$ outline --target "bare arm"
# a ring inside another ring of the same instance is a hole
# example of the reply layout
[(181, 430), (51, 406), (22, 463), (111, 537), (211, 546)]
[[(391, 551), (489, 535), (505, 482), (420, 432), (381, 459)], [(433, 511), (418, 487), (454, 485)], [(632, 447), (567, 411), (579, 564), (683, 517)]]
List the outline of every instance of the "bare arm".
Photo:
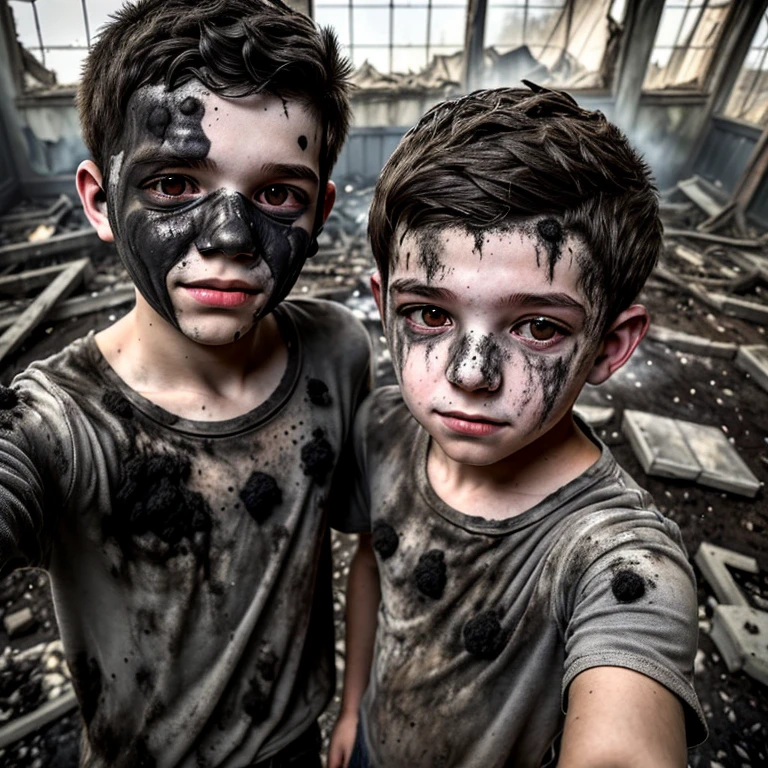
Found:
[(378, 572), (370, 534), (361, 534), (356, 552), (351, 562), (347, 588), (346, 633), (346, 657), (343, 694), (340, 714), (332, 735), (329, 751), (328, 768), (345, 768), (351, 755), (357, 729), (359, 705), (368, 683), (377, 624), (377, 614), (380, 598), (380, 590)]
[(663, 686), (645, 675), (620, 667), (596, 667), (583, 671), (573, 681), (568, 692), (568, 708), (558, 768), (685, 768), (687, 763), (684, 713), (679, 699)]

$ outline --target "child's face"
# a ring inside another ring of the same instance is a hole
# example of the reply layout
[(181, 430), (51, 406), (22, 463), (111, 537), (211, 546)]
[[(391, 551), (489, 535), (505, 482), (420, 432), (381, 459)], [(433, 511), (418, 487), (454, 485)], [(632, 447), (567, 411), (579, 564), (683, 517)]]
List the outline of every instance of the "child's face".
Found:
[(390, 270), (384, 320), (393, 359), (406, 405), (449, 457), (460, 463), (483, 466), (504, 460), (549, 431), (568, 411), (582, 388), (600, 347), (595, 311), (581, 290), (579, 260), (584, 264), (590, 255), (582, 242), (564, 233), (557, 220), (545, 219), (513, 229), (474, 236), (458, 230), (409, 234), (401, 244)]
[(319, 191), (321, 126), (306, 107), (265, 94), (239, 98), (222, 98), (193, 81), (169, 93), (163, 86), (146, 86), (131, 97), (119, 153), (112, 155), (106, 199), (109, 221), (122, 258), (140, 292), (153, 308), (190, 338), (206, 344), (224, 344), (242, 336), (289, 292), (304, 262), (311, 239)]

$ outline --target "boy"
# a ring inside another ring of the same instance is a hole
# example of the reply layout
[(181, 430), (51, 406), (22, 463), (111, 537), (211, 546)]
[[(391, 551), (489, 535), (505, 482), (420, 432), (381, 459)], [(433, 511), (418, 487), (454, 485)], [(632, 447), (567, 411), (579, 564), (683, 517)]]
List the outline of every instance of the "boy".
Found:
[(33, 365), (2, 393), (4, 431), (0, 436), (0, 564), (48, 568), (61, 632), (87, 732), (82, 763), (88, 766), (319, 766), (317, 718), (333, 692), (334, 668), (328, 530), (331, 484), (357, 403), (369, 386), (369, 341), (364, 329), (341, 307), (318, 301), (281, 302), (292, 286), (334, 201), (334, 186), (328, 179), (348, 126), (347, 72), (333, 35), (275, 0), (140, 0), (117, 14), (89, 55), (79, 97), (84, 134), (93, 158), (78, 168), (77, 187), (88, 217), (104, 241), (114, 241), (137, 290), (136, 308), (105, 331), (84, 338), (48, 360)]
[[(405, 137), (382, 172), (371, 207), (369, 230), (378, 270), (372, 281), (400, 385), (376, 391), (358, 414), (356, 437), (362, 476), (361, 539), (349, 576), (347, 666), (342, 712), (331, 745), (329, 768), (345, 765), (514, 768), (543, 765), (685, 767), (685, 742), (698, 743), (706, 729), (691, 681), (697, 636), (697, 604), (693, 578), (676, 525), (659, 515), (649, 497), (617, 466), (609, 451), (571, 410), (584, 383), (601, 384), (626, 362), (649, 327), (647, 310), (633, 302), (662, 248), (656, 196), (645, 165), (602, 114), (583, 110), (567, 95), (533, 86), (476, 93), (435, 107)], [(356, 750), (350, 759), (365, 682)]]

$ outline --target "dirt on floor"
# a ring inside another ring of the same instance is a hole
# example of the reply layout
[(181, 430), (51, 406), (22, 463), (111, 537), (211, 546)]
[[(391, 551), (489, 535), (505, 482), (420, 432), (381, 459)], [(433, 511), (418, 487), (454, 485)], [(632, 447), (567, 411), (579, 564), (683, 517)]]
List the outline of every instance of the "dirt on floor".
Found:
[[(757, 575), (734, 574), (737, 582), (755, 608), (768, 609), (768, 506), (764, 487), (754, 500), (684, 482), (650, 477), (643, 471), (621, 430), (622, 411), (630, 408), (718, 427), (726, 434), (746, 464), (764, 485), (768, 478), (768, 395), (732, 361), (683, 353), (646, 339), (628, 365), (604, 385), (584, 391), (583, 403), (615, 408), (613, 419), (597, 430), (622, 465), (654, 495), (660, 509), (680, 526), (691, 560), (702, 542), (710, 542), (756, 558), (761, 570)], [(690, 768), (762, 766), (768, 764), (768, 689), (742, 672), (729, 672), (708, 633), (716, 598), (697, 568), (700, 614), (700, 649), (696, 661), (696, 687), (709, 722), (710, 740), (689, 752)], [(686, 292), (654, 277), (642, 296), (657, 325), (738, 344), (765, 343), (765, 329), (751, 322), (728, 317), (692, 299)], [(297, 286), (296, 294), (310, 295), (319, 289), (352, 307), (368, 326), (378, 359), (378, 383), (391, 383), (393, 378), (366, 286), (366, 255), (360, 251), (349, 258), (341, 254), (316, 258)], [(0, 624), (0, 648), (11, 648), (14, 653), (58, 638), (46, 574), (23, 569), (0, 581), (0, 617), (29, 606), (36, 621), (27, 634), (10, 642)], [(78, 753), (79, 719), (75, 711), (0, 751), (0, 763), (7, 768), (75, 768)], [(89, 330), (104, 327), (129, 309), (124, 308), (50, 325), (44, 323), (0, 373), (3, 384), (32, 360), (47, 356)], [(345, 582), (355, 537), (334, 535), (334, 604), (337, 632), (337, 668), (343, 670), (343, 615), (345, 604)], [(35, 671), (6, 668), (0, 674), (0, 712), (22, 713), (38, 689), (33, 679)], [(338, 708), (338, 695), (321, 720), (326, 741)]]

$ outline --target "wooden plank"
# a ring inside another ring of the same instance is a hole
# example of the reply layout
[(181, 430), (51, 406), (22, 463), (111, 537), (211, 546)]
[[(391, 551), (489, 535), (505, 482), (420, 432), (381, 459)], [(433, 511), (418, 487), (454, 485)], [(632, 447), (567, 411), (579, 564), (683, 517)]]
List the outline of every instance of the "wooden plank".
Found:
[(0, 730), (0, 749), (17, 741), (30, 733), (38, 730), (51, 721), (60, 717), (76, 707), (78, 703), (74, 691), (70, 687), (59, 696), (46, 702), (35, 710), (20, 717), (4, 725)]
[(0, 363), (9, 354), (18, 348), (34, 329), (40, 321), (48, 315), (52, 307), (59, 301), (67, 297), (85, 277), (91, 267), (89, 259), (81, 259), (64, 266), (59, 274), (50, 284), (0, 337)]
[(63, 268), (61, 264), (30, 270), (15, 274), (0, 277), (0, 293), (5, 294), (19, 294), (36, 288), (40, 288), (46, 285), (50, 282), (52, 276), (59, 273)]
[(89, 228), (53, 236), (47, 240), (39, 243), (16, 243), (0, 247), (0, 265), (26, 262), (72, 251), (93, 247), (98, 244), (99, 240), (95, 230)]
[(699, 184), (699, 179), (695, 176), (692, 178), (678, 182), (677, 187), (682, 192), (693, 202), (703, 210), (710, 217), (714, 217), (719, 215), (723, 209), (723, 206), (711, 197)]
[(684, 237), (736, 247), (745, 248), (760, 248), (761, 244), (758, 240), (750, 239), (740, 239), (692, 230), (683, 230), (671, 228), (665, 228), (664, 233), (664, 237)]

